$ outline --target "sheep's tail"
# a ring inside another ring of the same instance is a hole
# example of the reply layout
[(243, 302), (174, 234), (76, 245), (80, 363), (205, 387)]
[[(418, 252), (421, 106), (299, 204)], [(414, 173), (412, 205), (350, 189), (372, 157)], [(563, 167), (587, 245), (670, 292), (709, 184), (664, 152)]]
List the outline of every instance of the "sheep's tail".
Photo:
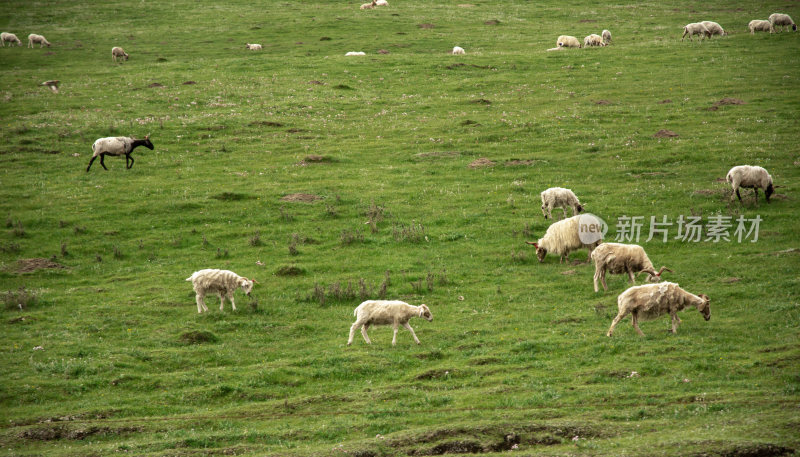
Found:
[(728, 183), (732, 183), (732, 172), (731, 174), (730, 170), (726, 176), (726, 182)]

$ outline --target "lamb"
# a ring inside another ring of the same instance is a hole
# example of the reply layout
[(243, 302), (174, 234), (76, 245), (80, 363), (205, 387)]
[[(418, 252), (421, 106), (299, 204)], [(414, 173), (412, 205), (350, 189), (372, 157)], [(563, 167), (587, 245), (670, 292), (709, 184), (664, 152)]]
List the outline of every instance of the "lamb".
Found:
[(711, 21), (702, 21), (701, 24), (705, 26), (711, 34), (711, 36), (716, 35), (724, 36), (728, 34), (724, 30), (718, 23)]
[(774, 33), (774, 29), (772, 23), (768, 20), (753, 20), (749, 22), (748, 26), (751, 34), (754, 34), (755, 31), (763, 31), (771, 33)]
[(0, 32), (0, 42), (2, 42), (2, 46), (5, 47), (5, 42), (14, 43), (18, 44), (17, 45), (17, 46), (21, 46), (21, 42), (17, 36), (15, 34), (6, 32), (2, 32), (1, 34)]
[(451, 54), (452, 53), (454, 55), (465, 55), (465, 50), (462, 48), (458, 46), (455, 46), (452, 50)]
[(778, 13), (774, 13), (769, 16), (769, 20), (774, 30), (775, 26), (780, 26), (782, 32), (784, 26), (791, 26), (792, 30), (795, 31), (797, 30), (797, 26), (789, 15), (785, 14)]
[(228, 270), (210, 269), (205, 269), (194, 272), (186, 281), (192, 282), (196, 297), (198, 313), (209, 310), (203, 301), (207, 293), (216, 293), (220, 299), (220, 310), (222, 312), (225, 298), (226, 296), (231, 303), (234, 312), (236, 309), (234, 298), (234, 293), (237, 288), (241, 287), (246, 295), (250, 296), (253, 287), (256, 282), (254, 279), (248, 279)]
[(577, 38), (573, 36), (567, 36), (563, 35), (558, 37), (557, 42), (557, 47), (572, 47), (581, 48), (581, 44)]
[(664, 266), (656, 273), (652, 263), (641, 246), (616, 243), (602, 243), (591, 254), (591, 258), (595, 265), (594, 284), (594, 291), (598, 293), (598, 278), (602, 283), (604, 290), (608, 290), (605, 277), (607, 271), (612, 274), (620, 274), (627, 273), (631, 283), (635, 284), (635, 274), (644, 272), (648, 274), (648, 282), (660, 282), (663, 271), (672, 271)]
[(52, 45), (45, 38), (44, 36), (36, 34), (30, 34), (28, 37), (29, 42), (28, 43), (28, 47), (33, 48), (35, 44), (40, 44), (40, 48), (44, 46), (50, 47)]
[(367, 344), (371, 344), (367, 331), (370, 325), (392, 325), (394, 332), (392, 342), (392, 346), (396, 345), (397, 332), (400, 325), (409, 330), (416, 344), (421, 344), (413, 329), (407, 322), (413, 317), (419, 317), (430, 321), (434, 320), (430, 310), (425, 304), (414, 306), (399, 300), (370, 300), (362, 302), (354, 311), (355, 322), (351, 327), (347, 346), (351, 345), (353, 341), (356, 330), (361, 328), (361, 332)]
[(372, 0), (371, 3), (366, 3), (361, 5), (360, 8), (361, 10), (374, 9), (377, 3), (377, 1), (376, 0)]
[[(587, 264), (591, 257), (592, 251), (601, 243), (600, 236), (597, 240), (590, 243), (585, 243), (581, 238), (587, 239), (587, 234), (580, 225), (587, 225), (590, 221), (594, 226), (595, 222), (591, 222), (593, 216), (582, 215), (584, 216), (575, 216), (562, 220), (551, 225), (547, 230), (544, 237), (535, 242), (526, 241), (527, 244), (533, 245), (536, 249), (537, 257), (540, 263), (544, 261), (546, 254), (549, 252), (560, 255), (560, 263), (563, 263), (565, 257), (568, 261), (568, 254), (572, 251), (584, 248), (589, 249), (589, 256), (587, 259)], [(602, 224), (595, 219), (597, 225)], [(588, 219), (581, 220), (583, 217)]]
[(601, 34), (604, 43), (609, 44), (610, 44), (612, 40), (612, 36), (610, 31), (608, 30), (603, 30)]
[(702, 40), (703, 34), (709, 38), (711, 37), (711, 33), (706, 26), (701, 23), (691, 23), (684, 26), (684, 31), (681, 40), (682, 42), (687, 34), (690, 36), (690, 41), (693, 41), (692, 37), (695, 35), (700, 35)]
[(120, 47), (113, 47), (111, 51), (112, 59), (115, 64), (117, 62), (117, 58), (121, 58), (126, 61), (129, 59), (129, 55)]
[(758, 202), (758, 188), (764, 189), (767, 203), (770, 203), (770, 197), (774, 191), (773, 182), (772, 178), (764, 168), (757, 166), (742, 165), (744, 166), (736, 166), (731, 169), (726, 176), (726, 181), (731, 184), (740, 202), (743, 202), (738, 188), (753, 188), (755, 193), (755, 201)]
[(101, 161), (100, 162), (104, 169), (108, 170), (104, 163), (104, 155), (117, 156), (125, 155), (126, 159), (126, 169), (132, 168), (134, 161), (131, 154), (134, 149), (139, 146), (144, 146), (151, 150), (155, 149), (147, 134), (144, 139), (136, 139), (132, 137), (107, 137), (98, 139), (92, 144), (93, 155), (89, 163), (86, 171), (89, 172), (93, 162), (99, 156)]
[(692, 294), (679, 287), (676, 283), (665, 282), (657, 284), (650, 284), (631, 287), (618, 296), (618, 315), (614, 318), (606, 336), (611, 337), (615, 326), (630, 313), (632, 316), (633, 326), (639, 335), (644, 336), (638, 325), (638, 319), (651, 320), (668, 313), (671, 317), (672, 324), (671, 333), (677, 333), (677, 325), (681, 322), (676, 313), (688, 306), (695, 306), (706, 321), (710, 320), (710, 312), (709, 297), (703, 294), (697, 295)]
[(584, 40), (584, 47), (595, 46), (605, 46), (606, 44), (601, 36), (596, 34), (591, 34), (586, 36)]
[(542, 204), (541, 208), (545, 219), (552, 218), (551, 212), (553, 208), (558, 207), (562, 208), (565, 219), (567, 216), (566, 208), (571, 207), (574, 216), (583, 211), (583, 208), (575, 194), (569, 189), (558, 187), (552, 187), (540, 193)]
[(246, 43), (246, 49), (253, 51), (261, 51), (262, 49), (262, 45), (260, 44), (254, 44)]

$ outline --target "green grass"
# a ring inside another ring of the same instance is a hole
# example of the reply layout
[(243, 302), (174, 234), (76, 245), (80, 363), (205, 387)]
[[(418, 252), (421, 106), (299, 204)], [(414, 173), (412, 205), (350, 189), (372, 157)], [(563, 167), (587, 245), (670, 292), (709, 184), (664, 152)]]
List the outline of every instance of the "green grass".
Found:
[[(17, 34), (42, 33), (54, 44), (50, 49), (0, 48), (0, 339), (0, 455), (343, 455), (388, 456), (466, 453), (537, 455), (777, 455), (799, 453), (800, 327), (797, 215), (800, 34), (747, 34), (746, 23), (779, 10), (800, 18), (800, 8), (777, 2), (648, 2), (627, 4), (503, 2), (433, 2), (394, 0), (388, 8), (359, 12), (357, 2), (44, 2), (6, 3), (0, 13), (0, 28)], [(638, 337), (626, 319), (610, 338), (605, 337), (626, 280), (610, 275), (608, 293), (592, 292), (593, 266), (560, 264), (550, 255), (542, 265), (524, 241), (538, 238), (550, 224), (541, 217), (539, 192), (552, 185), (573, 188), (587, 209), (608, 221), (612, 240), (619, 216), (645, 216), (641, 242), (654, 262), (676, 270), (666, 278), (711, 297), (712, 321), (689, 309), (676, 336), (667, 333), (669, 318), (641, 324), (646, 337)], [(645, 241), (650, 217), (693, 215), (762, 217), (758, 242), (680, 242), (672, 225), (669, 242)], [(388, 297), (431, 306), (434, 322), (411, 321), (422, 343), (417, 347), (404, 329), (391, 348), (391, 328), (370, 328), (373, 345), (345, 345), (355, 305), (382, 292)], [(227, 268), (259, 281), (252, 301), (237, 293), (238, 312), (220, 311), (211, 297), (208, 314), (198, 315), (187, 276), (201, 268)], [(740, 163), (765, 166), (779, 187), (771, 204), (732, 200), (723, 176)], [(96, 137), (150, 134), (156, 150), (136, 149), (130, 171), (118, 157), (85, 171)], [(589, 35), (607, 28), (615, 35), (612, 47), (546, 53), (559, 34)], [(683, 24), (705, 19), (718, 21), (731, 35), (700, 43), (679, 41)], [(110, 47), (122, 46), (132, 58), (120, 66), (111, 63)], [(49, 259), (67, 268), (22, 269), (34, 258)], [(59, 95), (37, 85), (50, 78), (62, 81)], [(308, 203), (284, 199), (298, 193), (320, 197)], [(661, 128), (679, 133), (675, 139), (653, 138)], [(467, 56), (446, 55), (455, 44), (466, 48)], [(745, 103), (710, 107), (726, 96)], [(262, 43), (263, 52), (246, 52), (244, 43)], [(481, 157), (495, 166), (470, 168)], [(344, 58), (352, 49), (368, 56)]]

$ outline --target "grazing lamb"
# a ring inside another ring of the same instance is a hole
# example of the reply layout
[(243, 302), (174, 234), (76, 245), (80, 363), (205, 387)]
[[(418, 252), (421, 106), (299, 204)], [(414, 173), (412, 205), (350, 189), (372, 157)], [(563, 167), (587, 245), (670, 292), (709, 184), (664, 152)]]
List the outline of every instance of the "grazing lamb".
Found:
[(352, 51), (345, 53), (345, 56), (364, 56), (366, 55), (365, 52), (361, 52)]
[(700, 35), (702, 40), (702, 36), (711, 37), (711, 33), (706, 26), (701, 23), (691, 23), (684, 26), (684, 31), (682, 36), (681, 41), (684, 41), (685, 36), (689, 35), (691, 41), (693, 41), (692, 37), (695, 35)]
[(724, 36), (728, 34), (724, 30), (718, 23), (711, 21), (702, 21), (701, 24), (705, 26), (711, 34), (711, 36), (716, 35)]
[(572, 36), (567, 36), (563, 35), (558, 37), (557, 42), (557, 47), (570, 47), (581, 48), (581, 43), (576, 37)]
[(29, 42), (28, 43), (28, 47), (33, 48), (35, 44), (40, 44), (40, 48), (44, 46), (50, 47), (52, 45), (45, 38), (44, 36), (36, 34), (30, 34), (28, 37)]
[(113, 47), (111, 51), (112, 59), (115, 64), (117, 62), (117, 58), (120, 58), (126, 61), (129, 59), (129, 55), (120, 47)]
[(231, 303), (232, 308), (235, 312), (234, 291), (240, 287), (248, 297), (256, 281), (240, 276), (233, 272), (228, 270), (210, 269), (204, 269), (194, 272), (186, 281), (192, 282), (194, 291), (196, 292), (196, 298), (198, 313), (209, 310), (203, 301), (207, 293), (216, 293), (220, 299), (220, 311), (223, 310), (224, 301), (226, 296)]
[(17, 46), (21, 46), (21, 42), (17, 36), (15, 34), (6, 32), (2, 32), (1, 34), (0, 32), (0, 41), (2, 42), (2, 46), (5, 47), (5, 43), (7, 42), (12, 43), (12, 44), (16, 42)]
[(751, 34), (754, 34), (755, 31), (763, 31), (771, 33), (774, 33), (774, 29), (772, 23), (768, 20), (753, 20), (749, 22), (748, 26)]
[(736, 166), (731, 169), (726, 176), (726, 181), (731, 184), (740, 202), (742, 201), (738, 188), (753, 188), (755, 193), (755, 201), (758, 202), (758, 188), (764, 189), (767, 203), (770, 203), (770, 197), (774, 191), (773, 182), (772, 178), (764, 168), (757, 166), (742, 165), (744, 166)]
[(603, 30), (601, 34), (604, 43), (609, 44), (610, 44), (612, 40), (612, 36), (610, 31), (608, 30)]
[(131, 154), (134, 149), (139, 146), (144, 146), (151, 150), (155, 149), (147, 134), (144, 139), (136, 139), (132, 137), (107, 137), (98, 139), (92, 144), (93, 154), (87, 168), (88, 173), (95, 159), (99, 156), (101, 160), (100, 163), (103, 168), (108, 170), (104, 163), (104, 155), (115, 156), (125, 155), (126, 159), (126, 169), (132, 168), (134, 161)]
[(377, 2), (376, 0), (372, 0), (371, 3), (366, 3), (361, 5), (360, 8), (361, 10), (374, 9), (376, 6)]
[(595, 265), (594, 284), (594, 291), (598, 293), (598, 278), (602, 283), (604, 290), (608, 290), (605, 278), (606, 272), (613, 274), (628, 274), (631, 283), (635, 284), (635, 274), (643, 272), (648, 273), (648, 282), (660, 282), (663, 271), (672, 271), (664, 266), (656, 273), (652, 263), (641, 246), (616, 243), (602, 243), (591, 254), (591, 258)]
[(797, 30), (797, 26), (789, 15), (785, 14), (778, 13), (774, 13), (769, 16), (769, 20), (775, 29), (775, 26), (780, 26), (782, 32), (784, 26), (791, 26), (792, 30), (795, 31)]
[(616, 325), (630, 313), (632, 316), (633, 326), (639, 335), (644, 336), (638, 325), (638, 319), (651, 320), (665, 314), (670, 314), (672, 323), (671, 333), (677, 333), (677, 325), (681, 322), (676, 313), (688, 306), (695, 306), (706, 321), (710, 320), (710, 312), (709, 297), (705, 295), (694, 295), (680, 288), (678, 284), (669, 282), (654, 284), (631, 287), (618, 296), (618, 314), (614, 319), (606, 335), (611, 336)]
[(533, 245), (536, 249), (537, 257), (540, 263), (544, 261), (546, 254), (549, 252), (560, 255), (560, 263), (563, 263), (565, 257), (568, 261), (568, 254), (573, 251), (584, 248), (589, 249), (589, 256), (587, 259), (587, 264), (590, 260), (592, 252), (600, 243), (600, 240), (587, 244), (582, 241), (579, 224), (581, 218), (587, 216), (574, 216), (567, 219), (552, 224), (547, 230), (544, 237), (535, 242), (526, 241), (527, 244)]
[(254, 44), (246, 43), (246, 49), (253, 51), (261, 51), (262, 49), (262, 45), (260, 44)]
[(591, 34), (586, 36), (584, 40), (584, 47), (595, 46), (606, 46), (606, 44), (601, 36), (596, 34)]
[(465, 55), (465, 50), (462, 48), (458, 46), (455, 46), (452, 50), (451, 54), (452, 53), (454, 55)]
[(553, 208), (558, 207), (562, 209), (565, 219), (567, 216), (567, 207), (572, 208), (573, 217), (584, 210), (575, 194), (569, 189), (558, 187), (552, 187), (540, 193), (542, 204), (541, 208), (545, 219), (552, 218), (551, 212)]
[(369, 300), (363, 302), (353, 311), (357, 319), (351, 327), (347, 346), (352, 344), (356, 330), (361, 328), (361, 332), (367, 344), (371, 344), (367, 331), (370, 325), (392, 325), (394, 332), (392, 344), (395, 347), (398, 328), (401, 325), (410, 331), (416, 343), (421, 344), (413, 329), (408, 323), (411, 318), (420, 317), (430, 321), (434, 320), (430, 310), (424, 303), (417, 307), (401, 301), (395, 300)]

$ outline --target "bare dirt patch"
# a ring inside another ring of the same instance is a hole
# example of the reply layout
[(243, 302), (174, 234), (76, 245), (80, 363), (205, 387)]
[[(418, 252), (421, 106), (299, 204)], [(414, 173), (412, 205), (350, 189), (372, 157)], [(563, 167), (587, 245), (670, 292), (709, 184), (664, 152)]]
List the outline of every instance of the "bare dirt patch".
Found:
[(484, 22), (484, 25), (494, 26), (500, 24), (500, 21), (495, 19), (491, 20), (489, 20)]
[(314, 155), (307, 156), (296, 164), (298, 166), (306, 166), (316, 164), (329, 164), (333, 162), (332, 158), (328, 156)]
[(322, 197), (313, 194), (299, 193), (289, 194), (281, 197), (280, 201), (295, 202), (303, 202), (308, 203), (313, 202), (317, 200), (321, 200)]
[(283, 124), (278, 122), (270, 121), (254, 121), (247, 124), (250, 126), (254, 126), (273, 127), (283, 127)]
[(158, 88), (163, 87), (165, 86), (157, 82), (153, 82), (146, 87), (151, 88)]
[(316, 80), (313, 80), (309, 81), (309, 84), (316, 85), (324, 85), (324, 83), (320, 81)]
[(693, 454), (689, 457), (774, 457), (788, 455), (793, 453), (794, 449), (782, 446), (771, 444), (759, 444), (753, 443), (751, 444), (738, 445), (717, 450), (711, 450)]
[(64, 269), (66, 267), (49, 259), (43, 258), (31, 258), (29, 259), (21, 259), (17, 261), (17, 273), (23, 273), (32, 272), (41, 269)]
[(491, 101), (486, 99), (480, 98), (481, 99), (470, 100), (470, 103), (477, 104), (487, 105), (491, 105), (492, 103)]
[(92, 426), (84, 428), (76, 428), (72, 429), (64, 426), (53, 426), (49, 427), (38, 427), (25, 430), (17, 436), (22, 439), (37, 441), (50, 441), (63, 439), (74, 440), (81, 440), (94, 435), (116, 435), (126, 433), (143, 431), (141, 427), (124, 427), (116, 428)]
[(422, 29), (432, 29), (436, 26), (434, 24), (426, 23), (420, 23), (422, 24), (418, 24), (417, 26)]
[(580, 22), (578, 23), (596, 23), (597, 21), (598, 20), (590, 19), (582, 19), (578, 21)]
[(193, 344), (212, 343), (218, 341), (218, 338), (212, 332), (206, 331), (189, 331), (184, 333), (179, 337), (180, 341), (186, 344)]
[(389, 54), (390, 52), (388, 50), (384, 49), (380, 49), (376, 52), (383, 55)]
[(636, 174), (632, 174), (631, 177), (636, 178), (640, 178), (648, 176), (664, 176), (675, 175), (675, 173), (673, 172), (644, 172), (642, 173)]
[(670, 130), (665, 129), (661, 129), (652, 136), (655, 138), (672, 138), (680, 136), (675, 132)]
[(523, 160), (517, 159), (514, 159), (504, 162), (504, 166), (508, 167), (523, 166), (532, 166), (537, 162), (539, 162), (537, 160), (527, 159)]
[(472, 168), (493, 167), (496, 163), (487, 158), (479, 158), (469, 164), (469, 168)]
[(718, 110), (720, 106), (731, 105), (742, 105), (747, 103), (742, 100), (735, 98), (725, 97), (718, 101), (713, 104), (708, 110), (713, 111)]
[(560, 274), (565, 275), (573, 275), (577, 273), (577, 271), (573, 269), (572, 269), (561, 272)]
[(462, 154), (458, 151), (435, 151), (433, 152), (418, 153), (414, 155), (417, 158), (427, 158), (448, 157), (458, 157)]
[(415, 377), (414, 379), (419, 380), (428, 380), (440, 378), (447, 376), (455, 372), (453, 370), (429, 370)]
[(724, 283), (728, 284), (735, 283), (741, 281), (741, 278), (737, 277), (728, 277), (721, 280)]
[(613, 103), (609, 100), (602, 99), (593, 102), (597, 105), (610, 105)]
[(190, 80), (182, 83), (182, 85), (193, 85), (198, 83), (195, 81)]
[(660, 101), (659, 100), (658, 104), (670, 104), (674, 102), (670, 99), (665, 99)]

